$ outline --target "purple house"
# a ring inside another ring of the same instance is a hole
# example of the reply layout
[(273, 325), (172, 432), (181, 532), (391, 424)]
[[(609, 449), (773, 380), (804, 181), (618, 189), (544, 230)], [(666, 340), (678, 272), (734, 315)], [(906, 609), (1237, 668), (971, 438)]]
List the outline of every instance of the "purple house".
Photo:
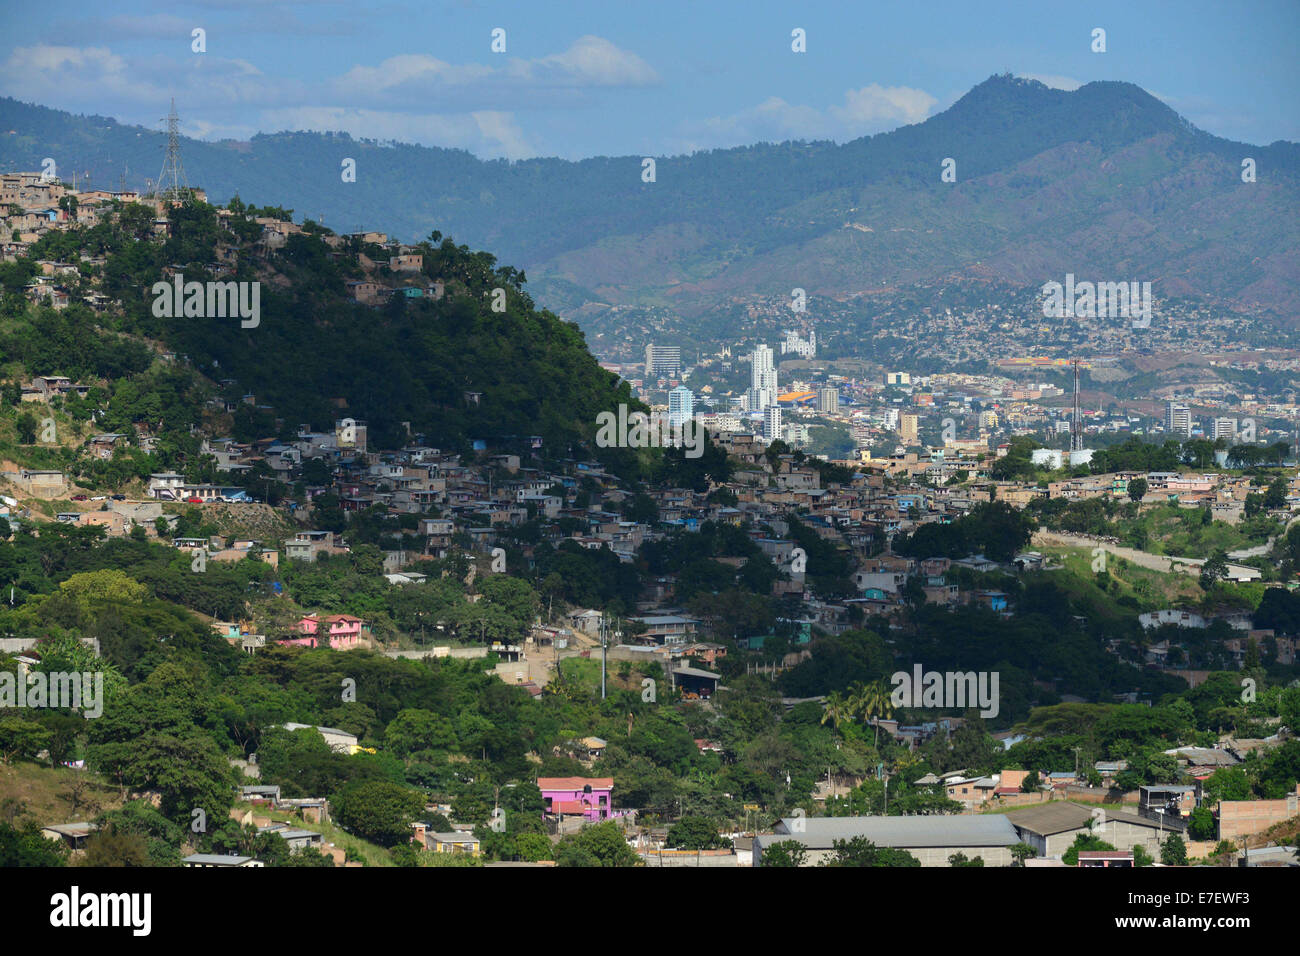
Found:
[(581, 815), (585, 820), (596, 821), (607, 820), (612, 816), (611, 801), (613, 778), (558, 777), (554, 778), (538, 778), (537, 784), (542, 793), (546, 813), (558, 816)]

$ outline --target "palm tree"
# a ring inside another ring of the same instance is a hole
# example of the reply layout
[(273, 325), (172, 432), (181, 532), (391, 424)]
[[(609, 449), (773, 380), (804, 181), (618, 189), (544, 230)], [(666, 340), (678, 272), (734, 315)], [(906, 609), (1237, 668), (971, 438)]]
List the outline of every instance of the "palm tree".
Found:
[(837, 692), (833, 691), (826, 696), (824, 703), (824, 713), (820, 722), (823, 726), (830, 720), (836, 733), (839, 732), (841, 722), (851, 717), (851, 710), (848, 701)]
[[(889, 688), (884, 680), (878, 680), (868, 685), (862, 686), (855, 699), (859, 703), (859, 708), (865, 719), (869, 719), (873, 717), (883, 717), (888, 718), (893, 712), (894, 708)], [(875, 743), (878, 747), (879, 724), (877, 720), (875, 724)]]

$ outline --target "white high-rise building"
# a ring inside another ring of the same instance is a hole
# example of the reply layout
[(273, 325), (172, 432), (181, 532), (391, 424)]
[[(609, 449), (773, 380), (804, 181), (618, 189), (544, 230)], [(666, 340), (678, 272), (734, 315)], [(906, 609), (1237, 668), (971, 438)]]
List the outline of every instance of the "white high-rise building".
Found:
[(1166, 409), (1165, 429), (1169, 434), (1187, 437), (1191, 435), (1192, 421), (1190, 410), (1187, 406), (1168, 401)]
[(1213, 420), (1211, 439), (1216, 440), (1221, 437), (1231, 439), (1236, 439), (1238, 432), (1238, 420), (1235, 418), (1217, 418)]
[(760, 344), (752, 354), (751, 385), (749, 407), (752, 412), (764, 412), (768, 407), (776, 404), (778, 395), (777, 374), (774, 364), (774, 352), (769, 346)]
[(767, 407), (764, 412), (764, 437), (770, 441), (781, 437), (782, 429), (782, 411), (779, 405), (774, 404)]
[(692, 418), (694, 413), (694, 399), (693, 392), (684, 386), (679, 386), (669, 391), (668, 398), (669, 407), (668, 418), (670, 426), (679, 427)]
[(824, 387), (818, 390), (818, 407), (820, 411), (832, 413), (837, 412), (839, 407), (839, 389), (832, 387)]

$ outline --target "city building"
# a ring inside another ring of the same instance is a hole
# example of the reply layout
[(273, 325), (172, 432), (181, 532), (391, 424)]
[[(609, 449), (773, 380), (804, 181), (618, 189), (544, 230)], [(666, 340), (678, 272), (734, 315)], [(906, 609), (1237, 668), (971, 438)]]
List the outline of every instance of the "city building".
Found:
[(782, 419), (782, 409), (777, 405), (769, 405), (764, 412), (764, 437), (770, 441), (781, 437)]
[(834, 413), (838, 411), (839, 407), (839, 389), (832, 387), (823, 387), (818, 390), (818, 409), (823, 412)]
[(760, 344), (752, 354), (751, 388), (749, 394), (749, 410), (755, 412), (763, 412), (770, 406), (776, 403), (778, 394), (777, 373), (774, 364), (774, 352), (769, 346)]
[(679, 347), (659, 346), (651, 344), (646, 347), (645, 374), (647, 379), (656, 379), (661, 377), (676, 378), (680, 376), (681, 368), (681, 351)]
[(692, 418), (694, 413), (694, 396), (692, 391), (684, 386), (678, 386), (670, 391), (668, 396), (669, 402), (668, 418), (670, 426), (679, 427)]
[(919, 418), (916, 414), (904, 413), (899, 416), (899, 429), (900, 437), (905, 444), (914, 444), (918, 441), (919, 429)]
[(1224, 417), (1214, 419), (1211, 428), (1210, 440), (1216, 440), (1220, 438), (1232, 439), (1236, 439), (1238, 432), (1238, 420), (1235, 418), (1228, 418)]
[(1192, 429), (1192, 420), (1189, 407), (1168, 401), (1166, 406), (1165, 431), (1172, 435), (1176, 435), (1184, 437), (1190, 437)]

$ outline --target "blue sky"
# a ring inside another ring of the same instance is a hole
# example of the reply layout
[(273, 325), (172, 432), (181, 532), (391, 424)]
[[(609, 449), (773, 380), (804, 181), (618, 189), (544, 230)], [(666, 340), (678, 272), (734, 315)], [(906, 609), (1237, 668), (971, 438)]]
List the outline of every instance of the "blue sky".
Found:
[[(1300, 139), (1300, 0), (1141, 2), (797, 2), (485, 2), (429, 0), (357, 3), (346, 0), (219, 0), (167, 3), (0, 0), (0, 95), (155, 127), (174, 95), (185, 134), (212, 139), (291, 129), (344, 130), (356, 136), (465, 148), (482, 157), (661, 155), (783, 139), (849, 139), (925, 120), (993, 73), (1012, 72), (1066, 88), (1097, 79), (1134, 81), (1208, 132), (1253, 144)], [(806, 30), (807, 53), (791, 52), (792, 29)], [(206, 30), (206, 53), (191, 52), (193, 28)], [(505, 29), (506, 53), (491, 52), (491, 31)], [(1106, 30), (1106, 53), (1092, 53), (1092, 30)]]

